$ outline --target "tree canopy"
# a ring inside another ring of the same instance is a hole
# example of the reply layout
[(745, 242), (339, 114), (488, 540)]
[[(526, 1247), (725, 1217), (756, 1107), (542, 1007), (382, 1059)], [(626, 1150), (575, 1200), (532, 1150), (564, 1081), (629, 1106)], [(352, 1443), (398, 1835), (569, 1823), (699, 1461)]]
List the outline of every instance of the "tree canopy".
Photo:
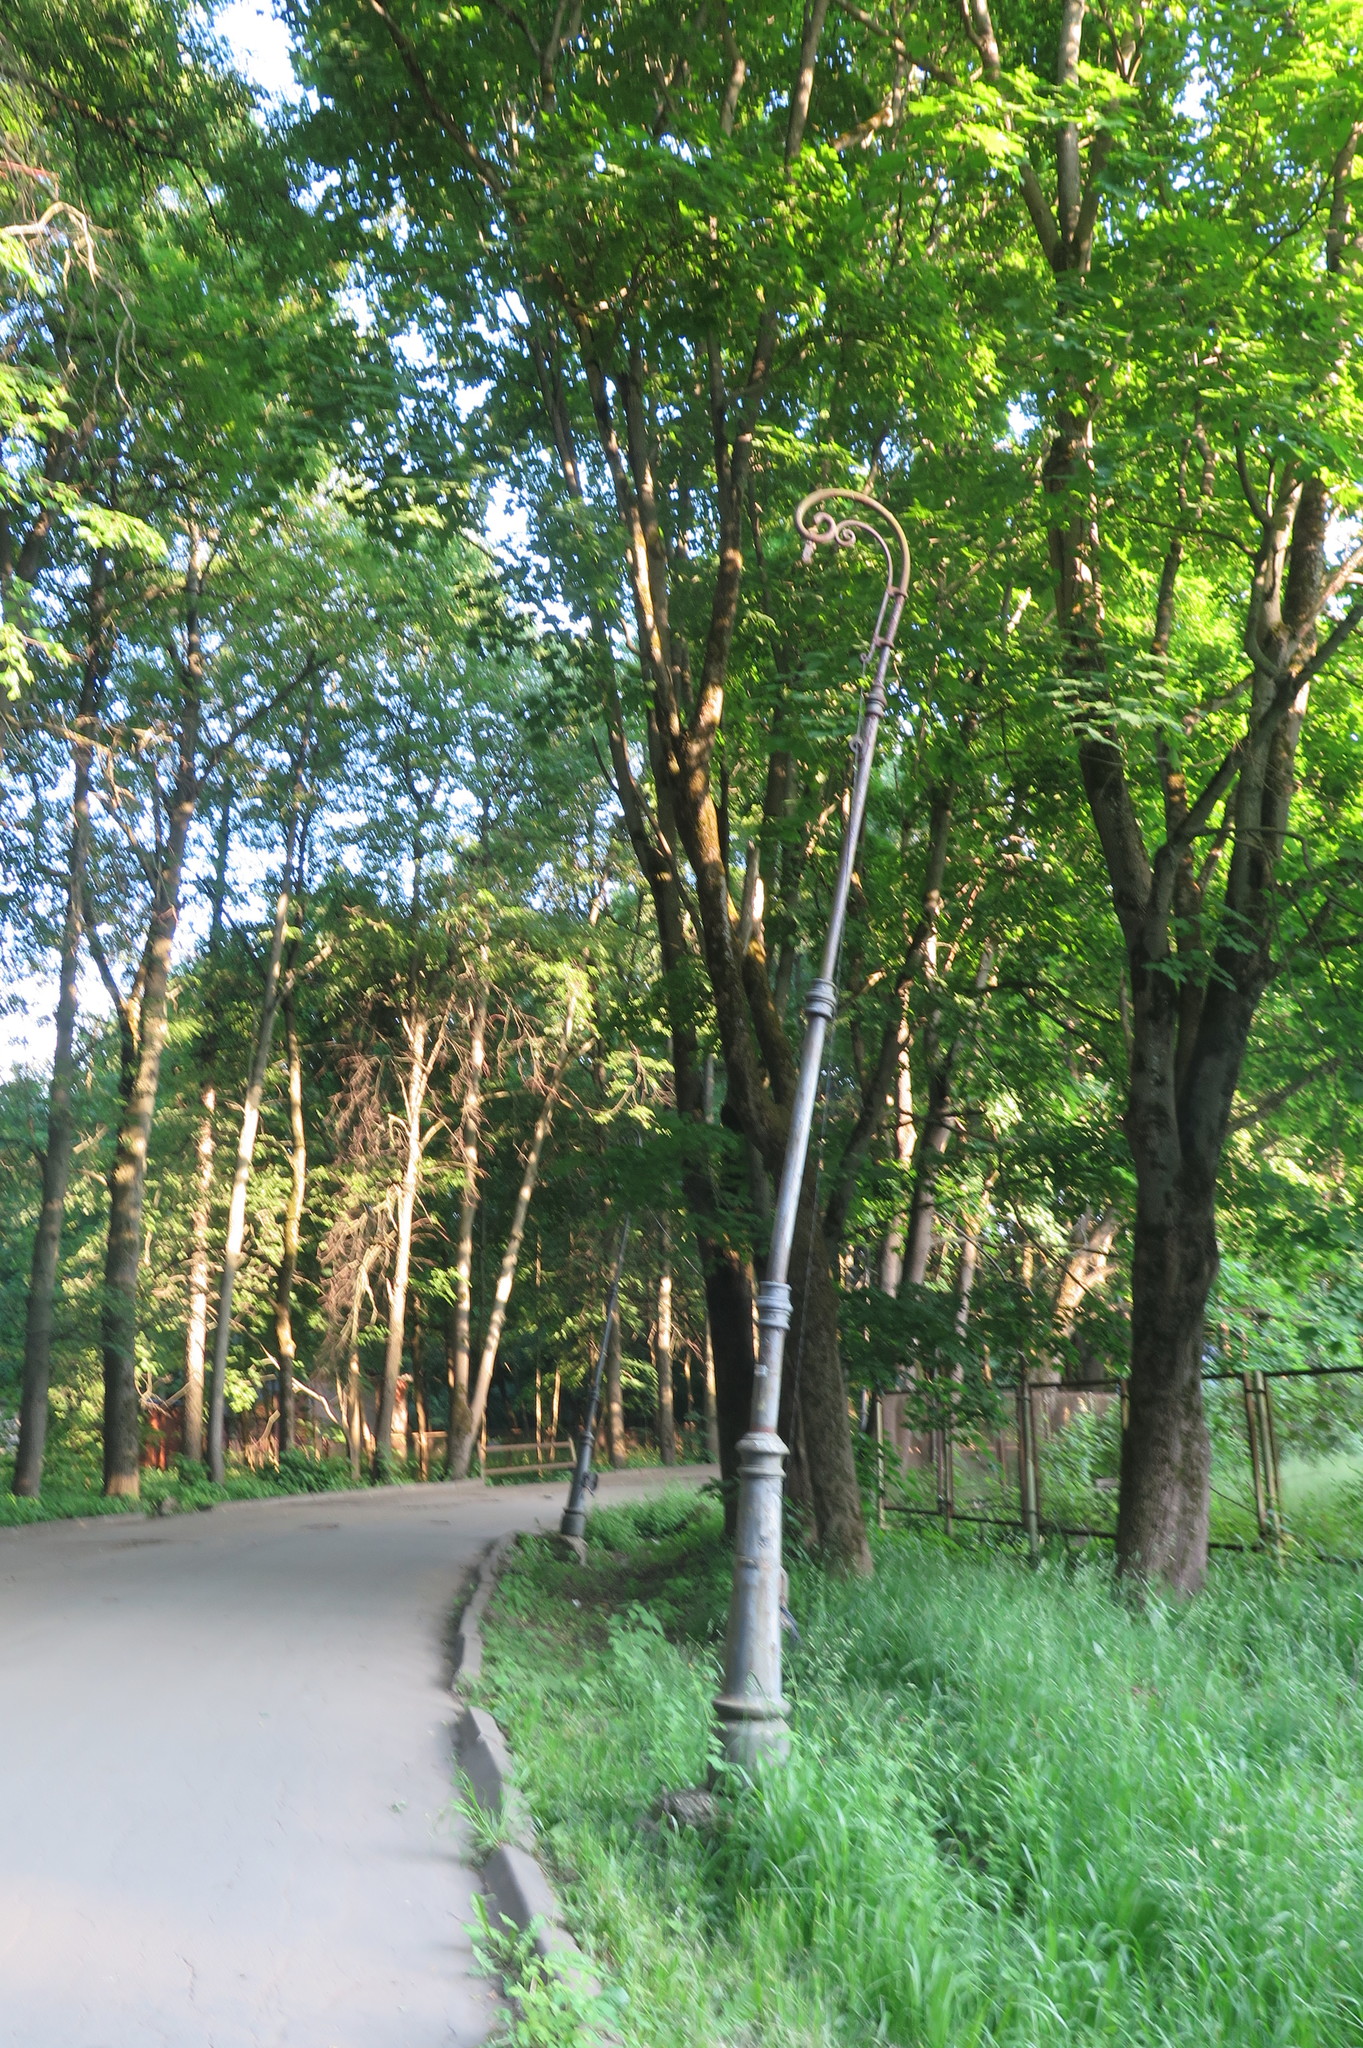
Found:
[(1118, 1564), (1193, 1591), (1206, 1571), (1211, 1449), (1201, 1381), (1217, 1359), (1351, 1357), (1359, 1342), (1360, 986), (1358, 166), (1362, 8), (1336, 0), (1090, 9), (1080, 0), (785, 4), (749, 19), (720, 6), (288, 1), (298, 103), (266, 103), (195, 11), (161, 0), (105, 0), (74, 15), (31, 0), (0, 29), (0, 434), (5, 959), (58, 991), (54, 1053), (4, 1083), (5, 1164), (0, 1417), (12, 1418), (19, 1493), (98, 1450), (108, 1491), (134, 1493), (147, 1442), (174, 1412), (183, 1455), (275, 1457), (329, 1432), (355, 1466), (466, 1469), (482, 1427), (541, 1440), (578, 1410), (620, 1214), (635, 1212), (612, 1450), (679, 1425), (698, 1455), (712, 1427), (727, 1483), (752, 1397), (753, 1315), (842, 824), (878, 571), (859, 550), (805, 565), (791, 514), (814, 487), (869, 490), (903, 521), (914, 555), (796, 1240), (789, 1492), (807, 1538), (843, 1567), (869, 1566), (857, 1456), (870, 1396), (1036, 1375), (1125, 1381)]

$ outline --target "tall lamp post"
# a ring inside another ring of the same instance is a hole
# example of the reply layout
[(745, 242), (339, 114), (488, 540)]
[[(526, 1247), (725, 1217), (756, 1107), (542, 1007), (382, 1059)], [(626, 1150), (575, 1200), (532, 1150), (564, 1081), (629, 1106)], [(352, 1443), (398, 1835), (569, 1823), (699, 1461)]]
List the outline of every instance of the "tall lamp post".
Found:
[[(827, 1033), (836, 1010), (836, 974), (853, 872), (866, 806), (889, 663), (907, 592), (910, 562), (906, 535), (887, 507), (863, 492), (825, 488), (803, 498), (794, 515), (807, 564), (820, 544), (851, 549), (865, 540), (879, 547), (886, 564), (886, 586), (864, 666), (872, 674), (855, 740), (851, 797), (821, 965), (805, 999), (806, 1027), (773, 1225), (766, 1279), (758, 1287), (759, 1348), (749, 1431), (741, 1440), (734, 1572), (728, 1622), (723, 1691), (714, 1702), (724, 1751), (730, 1762), (748, 1771), (767, 1759), (783, 1759), (788, 1749), (787, 1703), (782, 1696), (782, 1493), (786, 1447), (777, 1434), (785, 1337), (791, 1318), (790, 1258)], [(889, 538), (871, 516), (890, 529)]]

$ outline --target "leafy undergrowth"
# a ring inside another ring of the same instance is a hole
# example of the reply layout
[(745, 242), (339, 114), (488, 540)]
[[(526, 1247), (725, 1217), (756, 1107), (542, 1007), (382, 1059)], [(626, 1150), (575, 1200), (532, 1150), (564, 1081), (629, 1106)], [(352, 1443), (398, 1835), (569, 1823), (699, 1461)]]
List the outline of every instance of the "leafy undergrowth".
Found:
[(96, 1472), (60, 1472), (44, 1489), (40, 1499), (18, 1499), (9, 1490), (9, 1475), (6, 1471), (0, 1496), (0, 1527), (15, 1527), (39, 1522), (104, 1515), (190, 1510), (228, 1501), (277, 1498), (284, 1495), (353, 1489), (349, 1466), (342, 1460), (316, 1460), (300, 1453), (286, 1453), (278, 1466), (256, 1471), (245, 1468), (228, 1468), (223, 1486), (213, 1485), (203, 1467), (181, 1459), (172, 1471), (145, 1470), (138, 1499), (105, 1498), (99, 1490), (99, 1478)]
[(646, 1816), (659, 1791), (704, 1782), (727, 1571), (715, 1506), (691, 1495), (596, 1512), (584, 1568), (524, 1544), (501, 1582), (489, 1623), (486, 1698), (508, 1732), (520, 1780), (575, 1930), (624, 2003), (614, 2028), (630, 2048), (821, 2048), (830, 2043), (920, 2048), (1203, 2048), (1354, 2048), (1363, 2036), (1363, 1666), (1363, 1589), (1353, 1574), (1226, 1561), (1199, 1602), (1135, 1614), (1113, 1600), (1106, 1572), (954, 1550), (932, 1537), (894, 1534), (878, 1541), (875, 1580), (849, 1584), (797, 1567), (791, 1595), (802, 1638), (788, 1660), (795, 1737), (789, 1766), (728, 1790), (717, 1836), (650, 1829)]

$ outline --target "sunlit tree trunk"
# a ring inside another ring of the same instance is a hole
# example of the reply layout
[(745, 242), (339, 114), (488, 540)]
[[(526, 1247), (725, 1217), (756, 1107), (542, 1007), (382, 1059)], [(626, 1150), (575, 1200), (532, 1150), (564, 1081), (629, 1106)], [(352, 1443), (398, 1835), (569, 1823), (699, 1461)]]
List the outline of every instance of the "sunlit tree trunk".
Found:
[(498, 1276), (465, 1431), (455, 1442), (449, 1468), (453, 1479), (464, 1479), (468, 1474), (475, 1444), (485, 1419), (488, 1394), (516, 1273), (531, 1199), (536, 1185), (544, 1146), (551, 1129), (554, 1111), (572, 1053), (573, 1012), (570, 1008), (564, 1034), (564, 1051), (554, 1071), (534, 1128), (513, 1210), (506, 1246)]
[(209, 1083), (201, 1090), (201, 1112), (196, 1149), (196, 1175), (189, 1278), (185, 1360), (186, 1382), (183, 1416), (184, 1453), (190, 1460), (202, 1461), (204, 1453), (204, 1396), (209, 1287), (209, 1246), (215, 1143), (216, 1089)]
[(720, 1466), (720, 1445), (718, 1428), (715, 1367), (710, 1323), (708, 1311), (705, 1321), (703, 1351), (704, 1420), (707, 1456), (710, 1463)]
[(290, 1119), (290, 1186), (284, 1215), (282, 1254), (276, 1280), (274, 1318), (279, 1380), (279, 1446), (281, 1453), (296, 1447), (295, 1342), (292, 1321), (292, 1291), (296, 1270), (306, 1192), (307, 1158), (306, 1129), (304, 1120), (301, 1057), (291, 990), (286, 984), (281, 1001), (285, 1025)]
[(277, 900), (253, 1058), (247, 1086), (231, 1190), (211, 1368), (208, 1443), (210, 1476), (220, 1485), (225, 1475), (225, 1380), (231, 1336), (234, 1291), (244, 1252), (247, 1196), (280, 996), (282, 965), (294, 879), (293, 870), (300, 822), (301, 780), (310, 737), (310, 721), (306, 721), (294, 761), (281, 886)]
[(672, 1280), (670, 1258), (670, 1232), (664, 1220), (660, 1233), (661, 1240), (657, 1306), (657, 1327), (655, 1345), (660, 1457), (664, 1466), (676, 1463), (676, 1444), (673, 1375)]
[(414, 1218), (424, 1156), (423, 1111), (431, 1074), (443, 1047), (444, 1025), (432, 1036), (426, 1015), (417, 1007), (404, 1022), (409, 1054), (404, 1092), (405, 1158), (398, 1193), (396, 1224), (397, 1235), (390, 1287), (390, 1304), (384, 1366), (375, 1430), (374, 1477), (381, 1480), (388, 1474), (393, 1454), (391, 1439), (404, 1342)]
[(364, 1450), (364, 1431), (362, 1385), (358, 1349), (352, 1349), (349, 1358), (345, 1410), (348, 1422), (348, 1447), (350, 1468), (353, 1479), (358, 1482), (361, 1476)]
[(474, 1002), (459, 1140), (462, 1180), (455, 1268), (455, 1293), (452, 1322), (452, 1342), (448, 1364), (449, 1392), (449, 1422), (446, 1449), (446, 1474), (454, 1473), (458, 1445), (464, 1437), (472, 1435), (468, 1406), (470, 1370), (472, 1273), (475, 1226), (480, 1197), (479, 1150), (488, 1001), (487, 983), (481, 982)]
[(608, 1336), (604, 1412), (609, 1462), (615, 1470), (625, 1465), (625, 1440), (622, 1377), (621, 1317), (617, 1314), (611, 1320)]

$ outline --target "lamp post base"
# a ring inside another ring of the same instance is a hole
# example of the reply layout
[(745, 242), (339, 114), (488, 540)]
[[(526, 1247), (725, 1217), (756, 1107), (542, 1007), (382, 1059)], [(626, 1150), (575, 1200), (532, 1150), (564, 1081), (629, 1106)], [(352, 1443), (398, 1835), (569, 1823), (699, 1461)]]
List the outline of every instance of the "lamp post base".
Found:
[(784, 1699), (738, 1699), (720, 1694), (714, 1701), (726, 1762), (750, 1775), (767, 1762), (785, 1762), (789, 1756), (790, 1734), (787, 1717), (788, 1705)]
[(782, 1695), (782, 1494), (786, 1447), (774, 1430), (758, 1427), (743, 1437), (737, 1447), (740, 1478), (738, 1527), (736, 1531), (733, 1592), (725, 1660), (724, 1689), (714, 1703), (721, 1741), (727, 1761), (748, 1772), (766, 1760), (783, 1761), (789, 1749), (788, 1706)]

